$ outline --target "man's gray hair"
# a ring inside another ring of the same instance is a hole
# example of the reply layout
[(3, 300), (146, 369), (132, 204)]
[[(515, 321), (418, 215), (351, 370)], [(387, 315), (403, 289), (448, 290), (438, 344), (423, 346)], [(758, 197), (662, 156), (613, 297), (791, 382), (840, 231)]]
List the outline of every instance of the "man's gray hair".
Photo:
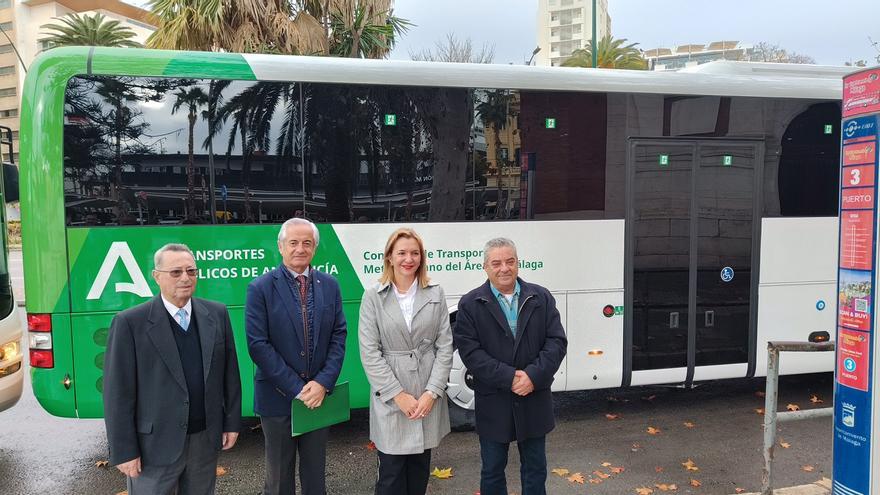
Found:
[(195, 260), (195, 257), (191, 249), (187, 245), (179, 243), (168, 243), (163, 246), (156, 251), (154, 255), (154, 269), (159, 269), (161, 265), (162, 259), (165, 252), (184, 252), (189, 253)]
[(319, 232), (317, 226), (312, 222), (303, 218), (296, 217), (286, 220), (281, 226), (278, 236), (278, 243), (284, 242), (286, 235), (286, 229), (291, 226), (296, 225), (308, 225), (312, 228), (315, 245), (316, 248), (319, 243)]
[(488, 240), (484, 247), (484, 264), (488, 263), (488, 254), (490, 250), (503, 247), (508, 247), (512, 249), (515, 257), (517, 256), (517, 252), (515, 243), (511, 240), (507, 238), (503, 237), (499, 237)]

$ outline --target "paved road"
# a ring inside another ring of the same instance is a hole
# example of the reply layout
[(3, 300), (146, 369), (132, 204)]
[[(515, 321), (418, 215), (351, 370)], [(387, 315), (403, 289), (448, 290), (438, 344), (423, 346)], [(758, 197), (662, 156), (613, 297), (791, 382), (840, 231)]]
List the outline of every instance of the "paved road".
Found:
[[(656, 484), (677, 484), (679, 494), (733, 494), (737, 488), (758, 492), (760, 483), (763, 417), (754, 411), (764, 403), (754, 392), (764, 389), (762, 380), (746, 379), (707, 384), (692, 390), (652, 387), (556, 394), (558, 426), (548, 438), (549, 467), (583, 473), (586, 479), (603, 479), (602, 483), (580, 485), (551, 474), (548, 483), (549, 494), (633, 494), (638, 486), (655, 488)], [(101, 421), (53, 418), (43, 411), (36, 401), (27, 382), (21, 403), (0, 414), (0, 477), (3, 494), (116, 494), (124, 489), (124, 479), (114, 468), (96, 467), (95, 462), (106, 459), (106, 443)], [(351, 422), (333, 428), (328, 451), (328, 489), (331, 494), (369, 494), (375, 477), (375, 452), (368, 448), (368, 412), (354, 410)], [(791, 447), (777, 449), (777, 486), (800, 485), (831, 475), (831, 418), (783, 424), (781, 439)], [(477, 439), (473, 432), (451, 433), (434, 453), (432, 466), (453, 469), (453, 479), (431, 479), (429, 494), (472, 494), (479, 489), (479, 455)], [(233, 451), (221, 454), (220, 463), (228, 472), (218, 479), (218, 494), (258, 494), (263, 473), (262, 432), (247, 428)], [(832, 377), (828, 374), (782, 378), (780, 408), (791, 402), (805, 408), (817, 407), (809, 401), (812, 393), (831, 403)], [(512, 448), (508, 474), (510, 492), (520, 493), (517, 452)], [(12, 253), (11, 273), (20, 277), (20, 254)], [(687, 471), (680, 463), (692, 460), (698, 471)], [(702, 483), (698, 489), (689, 485), (691, 478)], [(649, 426), (661, 430), (654, 436), (647, 432)], [(611, 467), (623, 468), (622, 472), (613, 475)], [(618, 415), (616, 419), (607, 419), (606, 414)]]

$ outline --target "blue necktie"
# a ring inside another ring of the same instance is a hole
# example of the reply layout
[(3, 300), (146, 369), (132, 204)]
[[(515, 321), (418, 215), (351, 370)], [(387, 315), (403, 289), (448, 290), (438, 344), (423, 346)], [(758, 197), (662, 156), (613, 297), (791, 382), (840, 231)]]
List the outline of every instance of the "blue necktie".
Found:
[(179, 325), (183, 328), (184, 332), (188, 330), (189, 321), (185, 310), (181, 308), (182, 309), (179, 309), (177, 313), (176, 313), (179, 318)]

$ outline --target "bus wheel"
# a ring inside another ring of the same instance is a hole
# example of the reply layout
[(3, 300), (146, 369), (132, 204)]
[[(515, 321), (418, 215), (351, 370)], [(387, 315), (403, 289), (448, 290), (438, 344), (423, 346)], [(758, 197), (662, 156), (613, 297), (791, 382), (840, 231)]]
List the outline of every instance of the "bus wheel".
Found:
[(473, 430), (475, 425), (473, 377), (466, 369), (459, 355), (458, 350), (454, 350), (452, 368), (446, 390), (449, 403), (449, 411), (451, 428), (455, 431), (466, 431)]

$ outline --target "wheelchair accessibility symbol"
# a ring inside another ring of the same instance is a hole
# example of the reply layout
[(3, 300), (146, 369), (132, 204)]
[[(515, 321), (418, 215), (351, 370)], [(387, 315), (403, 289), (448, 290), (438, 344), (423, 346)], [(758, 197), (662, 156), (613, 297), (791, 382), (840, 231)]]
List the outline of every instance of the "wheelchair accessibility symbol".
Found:
[(857, 366), (855, 360), (851, 358), (846, 358), (843, 363), (845, 369), (849, 372), (853, 372), (855, 371)]
[(721, 280), (726, 283), (732, 281), (734, 277), (734, 270), (730, 267), (729, 266), (723, 268), (720, 273)]

